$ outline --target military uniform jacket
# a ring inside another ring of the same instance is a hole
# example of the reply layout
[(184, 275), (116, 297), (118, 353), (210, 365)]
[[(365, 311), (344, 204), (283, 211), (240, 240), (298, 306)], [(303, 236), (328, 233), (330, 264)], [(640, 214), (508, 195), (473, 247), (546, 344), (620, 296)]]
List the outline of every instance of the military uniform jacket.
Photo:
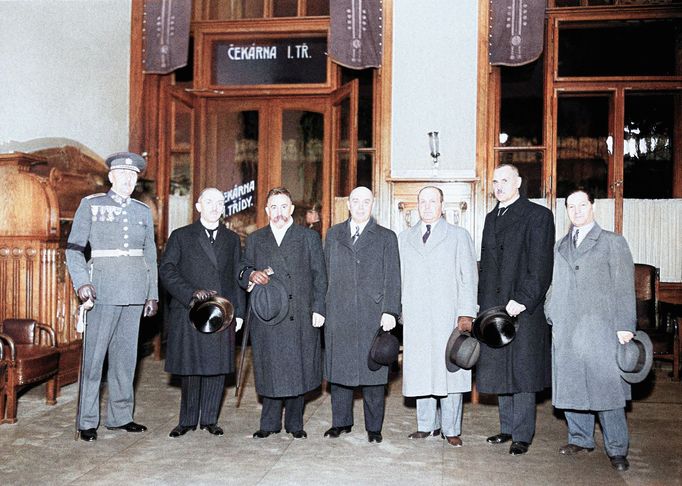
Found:
[(199, 289), (214, 290), (233, 304), (235, 317), (243, 317), (245, 304), (244, 291), (238, 286), (237, 275), (240, 258), (240, 237), (220, 224), (215, 241), (212, 246), (201, 222), (197, 222), (178, 229), (171, 233), (159, 266), (159, 276), (164, 287), (171, 295), (167, 325), (168, 334), (165, 367), (166, 372), (182, 375), (215, 375), (232, 373), (234, 368), (235, 328), (234, 323), (222, 331), (208, 334), (199, 332), (189, 321), (189, 306), (193, 292)]
[(388, 366), (382, 366), (377, 372), (368, 368), (368, 354), (375, 335), (380, 326), (382, 313), (387, 313), (398, 317), (400, 313), (400, 264), (397, 237), (392, 231), (381, 226), (372, 218), (368, 222), (356, 243), (352, 243), (349, 220), (334, 226), (328, 231), (325, 246), (325, 254), (329, 283), (326, 297), (325, 346), (325, 376), (329, 382), (346, 386), (387, 384), (388, 379)]
[[(67, 267), (76, 290), (86, 284), (93, 284), (96, 290), (98, 304), (115, 305), (143, 305), (147, 299), (158, 300), (157, 254), (154, 239), (153, 217), (150, 208), (142, 202), (130, 198), (124, 199), (111, 190), (107, 193), (95, 194), (83, 198), (75, 214), (66, 250)], [(92, 251), (99, 250), (142, 250), (143, 256), (95, 257), (86, 262), (84, 252), (88, 242)]]
[(253, 271), (271, 267), (284, 283), (289, 296), (289, 312), (280, 323), (273, 325), (263, 323), (251, 312), (251, 334), (255, 384), (257, 394), (268, 397), (287, 397), (300, 395), (318, 387), (322, 379), (321, 330), (312, 326), (312, 313), (325, 314), (325, 294), (327, 286), (327, 278), (320, 236), (312, 230), (293, 224), (286, 232), (279, 247), (269, 225), (254, 232), (248, 237), (240, 267), (240, 284), (247, 289), (249, 276)]
[(540, 391), (550, 385), (551, 375), (550, 331), (544, 313), (545, 296), (552, 280), (553, 250), (555, 233), (552, 213), (546, 208), (521, 197), (511, 205), (503, 215), (497, 216), (499, 203), (486, 217), (482, 237), (479, 273), (478, 300), (481, 312), (493, 306), (506, 305), (511, 298), (527, 307), (518, 317), (517, 335), (511, 344), (497, 349), (481, 344), (481, 352), (476, 371), (476, 382), (478, 390), (483, 393), (503, 394)]

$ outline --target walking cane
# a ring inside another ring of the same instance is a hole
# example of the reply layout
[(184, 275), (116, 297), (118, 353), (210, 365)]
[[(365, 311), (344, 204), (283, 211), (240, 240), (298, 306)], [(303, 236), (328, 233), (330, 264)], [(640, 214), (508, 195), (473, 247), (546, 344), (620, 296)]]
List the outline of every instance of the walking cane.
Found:
[(89, 299), (79, 306), (79, 315), (76, 330), (82, 334), (82, 348), (78, 380), (77, 411), (75, 423), (75, 433), (74, 440), (78, 441), (80, 434), (79, 426), (81, 409), (82, 387), (82, 379), (84, 372), (84, 362), (86, 346), (87, 311), (88, 311), (94, 307), (94, 302)]
[(243, 385), (245, 370), (244, 370), (246, 350), (249, 335), (251, 316), (251, 303), (249, 302), (247, 313), (244, 325), (241, 349), (240, 363), (237, 376), (237, 384), (235, 394), (237, 398), (236, 403), (236, 408), (239, 407), (243, 390)]

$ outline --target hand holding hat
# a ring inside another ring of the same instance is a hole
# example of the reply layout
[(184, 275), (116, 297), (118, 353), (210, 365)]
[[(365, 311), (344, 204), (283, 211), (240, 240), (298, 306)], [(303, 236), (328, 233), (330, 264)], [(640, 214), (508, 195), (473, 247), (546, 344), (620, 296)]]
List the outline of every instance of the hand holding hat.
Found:
[(625, 344), (629, 342), (634, 336), (633, 332), (627, 331), (617, 331), (617, 336), (620, 344)]
[(322, 327), (323, 326), (325, 321), (325, 317), (318, 313), (314, 312), (313, 311), (312, 318), (312, 326), (316, 328)]
[(387, 313), (383, 313), (381, 317), (381, 328), (385, 331), (389, 331), (396, 327), (396, 320), (395, 316), (392, 315)]

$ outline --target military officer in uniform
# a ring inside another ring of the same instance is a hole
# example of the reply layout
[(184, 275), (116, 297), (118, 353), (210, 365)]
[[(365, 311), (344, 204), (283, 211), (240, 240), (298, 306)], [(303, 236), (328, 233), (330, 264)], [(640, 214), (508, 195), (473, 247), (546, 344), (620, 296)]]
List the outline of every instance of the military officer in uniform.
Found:
[[(133, 153), (123, 152), (110, 155), (106, 161), (112, 186), (108, 193), (94, 194), (83, 198), (75, 214), (66, 250), (67, 267), (80, 301), (92, 301), (94, 305), (87, 318), (87, 329), (84, 336), (84, 350), (78, 423), (81, 440), (96, 441), (99, 422), (99, 392), (104, 358), (108, 355), (108, 369), (107, 382), (109, 397), (107, 409), (106, 427), (111, 430), (120, 429), (129, 432), (142, 432), (147, 428), (133, 421), (134, 396), (133, 384), (137, 355), (137, 344), (140, 316), (154, 316), (158, 308), (157, 267), (152, 212), (147, 205), (130, 197), (135, 187), (138, 175), (146, 166), (145, 158)], [(85, 253), (88, 243), (90, 247), (90, 259), (86, 261)]]

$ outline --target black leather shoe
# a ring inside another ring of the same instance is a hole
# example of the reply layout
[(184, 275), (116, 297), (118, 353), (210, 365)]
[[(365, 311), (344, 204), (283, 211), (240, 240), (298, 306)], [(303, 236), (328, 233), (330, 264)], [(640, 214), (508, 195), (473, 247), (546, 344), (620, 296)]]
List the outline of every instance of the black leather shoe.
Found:
[(307, 438), (307, 434), (302, 428), (301, 430), (292, 432), (286, 431), (289, 433), (293, 436), (294, 439), (302, 439)]
[(509, 452), (511, 455), (521, 455), (527, 453), (530, 445), (530, 443), (519, 441), (513, 441), (510, 447)]
[(265, 431), (260, 429), (253, 434), (253, 438), (266, 438), (272, 434), (276, 434), (280, 432), (281, 431)]
[(559, 449), (559, 453), (565, 455), (569, 456), (576, 455), (582, 453), (587, 453), (592, 452), (595, 448), (588, 448), (569, 443), (563, 446)]
[(206, 430), (211, 434), (217, 436), (223, 436), (224, 432), (222, 428), (216, 424), (208, 424), (206, 425), (201, 425), (200, 428), (202, 430)]
[(132, 421), (122, 426), (116, 426), (112, 427), (108, 426), (106, 428), (110, 430), (124, 430), (128, 432), (142, 432), (147, 430), (147, 427), (143, 425), (136, 423)]
[(81, 440), (88, 442), (96, 441), (97, 439), (97, 432), (96, 428), (92, 428), (88, 429), (83, 429), (79, 430), (79, 435)]
[(502, 433), (495, 435), (494, 435), (487, 438), (486, 441), (487, 442), (491, 444), (500, 444), (505, 443), (511, 440), (512, 438), (513, 437), (509, 434)]
[(369, 431), (367, 432), (368, 436), (368, 440), (370, 443), (373, 442), (381, 443), (383, 439), (381, 432), (373, 432)]
[(329, 429), (324, 433), (324, 437), (337, 438), (343, 433), (350, 433), (352, 428), (352, 426), (345, 426), (341, 427), (332, 427)]
[(621, 472), (629, 470), (629, 463), (626, 456), (614, 456), (610, 457), (610, 461), (613, 468)]
[(191, 431), (196, 430), (196, 426), (188, 426), (178, 425), (169, 433), (169, 437), (176, 438), (186, 434), (187, 432)]

